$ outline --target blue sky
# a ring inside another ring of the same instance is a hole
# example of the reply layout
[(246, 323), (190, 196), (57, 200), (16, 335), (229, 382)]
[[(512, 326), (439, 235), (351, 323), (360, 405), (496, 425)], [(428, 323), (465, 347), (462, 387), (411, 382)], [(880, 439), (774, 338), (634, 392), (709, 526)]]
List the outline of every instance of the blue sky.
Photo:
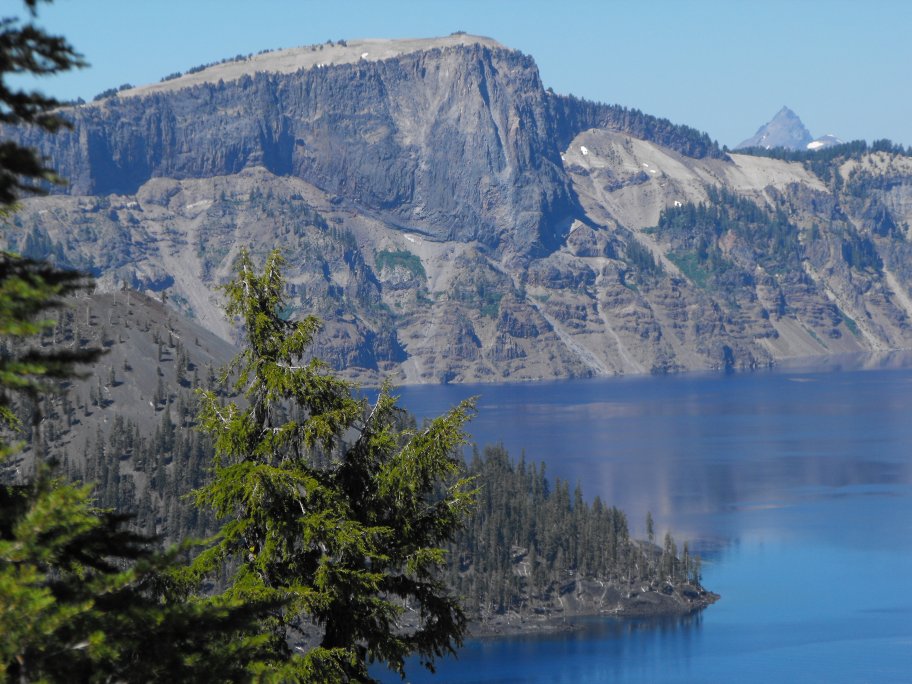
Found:
[(170, 73), (240, 53), (360, 37), (413, 37), (443, 35), (459, 30), (489, 36), (535, 57), (546, 87), (595, 100), (626, 105), (704, 130), (721, 143), (733, 146), (751, 135), (785, 104), (794, 109), (815, 136), (831, 132), (846, 140), (886, 138), (912, 146), (912, 2), (897, 0), (838, 1), (810, 0), (589, 1), (585, 0), (331, 0), (311, 1), (247, 0), (61, 0), (40, 8), (38, 23), (67, 37), (93, 66), (78, 73), (42, 80), (38, 87), (61, 98), (90, 97), (111, 86), (153, 82)]

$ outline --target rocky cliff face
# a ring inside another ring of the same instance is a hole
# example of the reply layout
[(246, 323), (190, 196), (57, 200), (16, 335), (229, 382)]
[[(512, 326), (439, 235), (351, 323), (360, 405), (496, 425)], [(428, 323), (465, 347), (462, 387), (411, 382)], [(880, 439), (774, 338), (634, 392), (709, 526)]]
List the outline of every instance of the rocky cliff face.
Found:
[(391, 59), (311, 67), (287, 75), (265, 72), (243, 73), (234, 81), (207, 82), (145, 95), (127, 93), (72, 110), (74, 130), (59, 136), (31, 139), (69, 181), (71, 195), (133, 195), (151, 178), (191, 179), (233, 175), (249, 167), (262, 167), (274, 175), (297, 177), (365, 211), (377, 212), (390, 222), (439, 240), (478, 241), (492, 248), (505, 246), (520, 252), (549, 251), (559, 244), (562, 232), (580, 213), (560, 163), (560, 154), (537, 69), (531, 59), (513, 50), (477, 43), (410, 52)]
[(768, 365), (781, 358), (909, 347), (912, 342), (912, 248), (912, 160), (896, 149), (833, 148), (811, 163), (724, 153), (703, 134), (638, 112), (559, 96), (544, 90), (532, 59), (488, 40), (463, 35), (428, 41), (368, 41), (284, 51), (208, 69), (71, 110), (75, 129), (51, 139), (23, 132), (71, 180), (65, 194), (27, 200), (4, 237), (14, 249), (92, 271), (103, 288), (165, 293), (171, 306), (229, 340), (235, 333), (220, 311), (216, 286), (230, 276), (236, 250), (247, 245), (259, 256), (278, 246), (289, 259), (288, 277), (294, 306), (324, 317), (320, 353), (351, 376), (371, 383), (385, 376), (400, 382), (492, 381)]

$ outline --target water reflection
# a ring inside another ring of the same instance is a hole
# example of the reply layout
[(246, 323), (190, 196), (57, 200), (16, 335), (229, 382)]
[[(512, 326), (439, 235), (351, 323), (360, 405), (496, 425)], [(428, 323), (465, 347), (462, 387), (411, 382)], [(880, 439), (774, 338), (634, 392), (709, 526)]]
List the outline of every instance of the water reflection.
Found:
[(658, 525), (685, 539), (714, 539), (738, 534), (725, 514), (789, 507), (826, 493), (854, 496), (853, 487), (912, 483), (912, 468), (907, 449), (912, 440), (912, 422), (908, 418), (912, 371), (855, 371), (836, 373), (788, 369), (780, 371), (735, 376), (695, 375), (661, 378), (582, 381), (503, 386), (404, 388), (403, 401), (424, 415), (435, 415), (465, 396), (480, 394), (479, 415), (470, 427), (477, 444), (501, 442), (516, 456), (525, 451), (528, 459), (545, 461), (550, 476), (581, 483), (588, 498), (597, 495), (628, 512), (633, 530), (641, 530), (647, 511), (651, 511)]
[[(487, 684), (505, 684), (511, 682), (527, 682), (531, 676), (553, 682), (571, 682), (578, 683), (614, 681), (629, 671), (632, 663), (637, 663), (645, 678), (669, 672), (669, 668), (687, 672), (690, 655), (701, 638), (702, 615), (682, 617), (627, 620), (607, 619), (592, 619), (576, 622), (577, 631), (552, 635), (533, 635), (491, 638), (469, 642), (460, 652), (459, 661), (444, 663), (438, 675), (434, 676), (415, 670), (410, 673), (409, 682), (424, 682), (459, 681), (458, 677), (466, 675), (467, 663), (485, 663), (484, 667), (471, 669), (472, 681)], [(536, 664), (534, 673), (523, 664)]]

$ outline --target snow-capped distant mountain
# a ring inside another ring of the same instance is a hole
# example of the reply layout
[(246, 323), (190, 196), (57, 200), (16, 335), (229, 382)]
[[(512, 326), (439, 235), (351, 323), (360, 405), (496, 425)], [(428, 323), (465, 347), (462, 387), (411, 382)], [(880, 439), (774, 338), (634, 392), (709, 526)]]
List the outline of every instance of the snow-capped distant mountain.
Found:
[(806, 148), (809, 150), (814, 151), (831, 147), (841, 144), (844, 142), (833, 134), (828, 134), (818, 138), (807, 144)]
[(759, 147), (767, 149), (778, 147), (795, 150), (804, 149), (815, 140), (795, 112), (784, 106), (769, 122), (759, 128), (754, 136), (745, 140), (735, 148), (738, 149), (752, 147)]
[(772, 119), (758, 130), (755, 135), (739, 144), (735, 149), (758, 147), (763, 149), (782, 148), (793, 150), (807, 150), (814, 151), (832, 147), (844, 142), (833, 134), (828, 134), (815, 139), (804, 125), (795, 112), (784, 106)]

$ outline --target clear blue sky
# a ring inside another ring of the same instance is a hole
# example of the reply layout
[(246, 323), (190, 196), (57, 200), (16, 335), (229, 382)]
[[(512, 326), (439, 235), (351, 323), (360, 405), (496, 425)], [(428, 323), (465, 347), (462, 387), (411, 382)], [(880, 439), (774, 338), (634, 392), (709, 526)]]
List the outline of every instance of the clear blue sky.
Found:
[(785, 104), (797, 112), (814, 136), (833, 133), (846, 140), (886, 138), (912, 146), (912, 0), (693, 0), (601, 0), (320, 0), (59, 0), (39, 10), (38, 24), (66, 36), (93, 66), (81, 72), (40, 81), (40, 88), (63, 99), (92, 96), (109, 87), (152, 82), (169, 73), (237, 54), (346, 38), (437, 36), (459, 30), (489, 36), (535, 57), (546, 87), (595, 100), (626, 105), (704, 130), (721, 143), (732, 146), (751, 135)]

